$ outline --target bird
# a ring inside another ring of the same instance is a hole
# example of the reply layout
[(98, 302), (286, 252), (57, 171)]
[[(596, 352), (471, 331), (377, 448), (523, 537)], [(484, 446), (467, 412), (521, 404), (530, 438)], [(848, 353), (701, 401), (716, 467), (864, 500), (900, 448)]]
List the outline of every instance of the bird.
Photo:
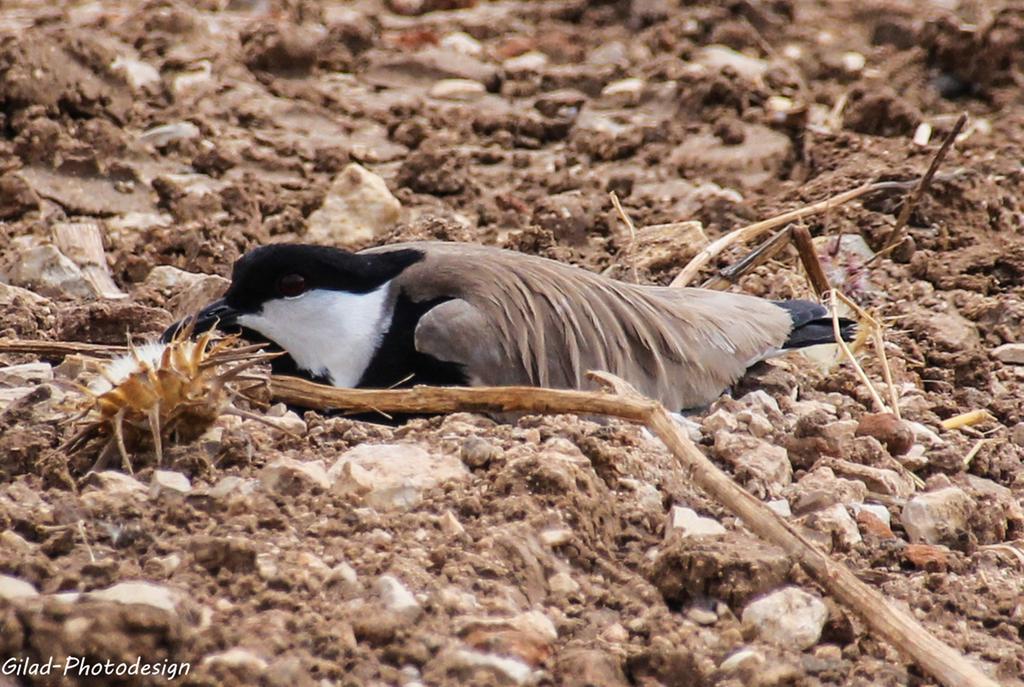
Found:
[[(807, 300), (773, 301), (750, 295), (705, 289), (633, 284), (615, 280), (563, 262), (495, 247), (460, 242), (418, 241), (379, 246), (357, 252), (321, 245), (278, 243), (253, 248), (236, 261), (226, 293), (191, 317), (194, 330), (240, 331), (244, 339), (266, 343), (284, 353), (271, 364), (275, 374), (290, 374), (338, 387), (386, 388), (416, 385), (481, 386), (521, 385), (569, 389), (597, 388), (586, 372), (596, 370), (612, 373), (673, 411), (699, 410), (717, 399), (755, 363), (786, 351), (834, 341), (833, 320), (824, 306)], [(854, 334), (854, 322), (841, 320), (841, 336), (848, 341)], [(162, 339), (169, 341), (190, 318), (169, 326)]]

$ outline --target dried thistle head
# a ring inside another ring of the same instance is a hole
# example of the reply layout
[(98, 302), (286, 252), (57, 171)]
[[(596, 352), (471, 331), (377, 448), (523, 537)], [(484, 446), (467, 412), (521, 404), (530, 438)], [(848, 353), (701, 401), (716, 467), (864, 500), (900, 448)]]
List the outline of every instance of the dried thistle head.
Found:
[(274, 356), (260, 351), (260, 346), (236, 347), (237, 335), (215, 340), (212, 329), (192, 341), (192, 326), (184, 327), (169, 343), (154, 343), (129, 347), (129, 353), (99, 368), (99, 376), (87, 387), (82, 386), (83, 400), (75, 420), (84, 423), (64, 447), (69, 452), (80, 451), (97, 438), (104, 441), (94, 469), (104, 466), (115, 451), (119, 452), (126, 471), (132, 469), (129, 453), (153, 448), (160, 463), (165, 442), (186, 442), (194, 440), (209, 428), (220, 415), (230, 410), (237, 412), (229, 403), (237, 391), (228, 387), (246, 370)]

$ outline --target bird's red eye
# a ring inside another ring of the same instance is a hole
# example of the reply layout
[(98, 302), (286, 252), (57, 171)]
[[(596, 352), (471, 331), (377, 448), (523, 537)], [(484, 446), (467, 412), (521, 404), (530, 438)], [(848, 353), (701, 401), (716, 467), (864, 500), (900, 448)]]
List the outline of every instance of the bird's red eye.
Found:
[(289, 274), (280, 278), (278, 282), (278, 291), (282, 297), (296, 297), (307, 291), (306, 282), (303, 276), (296, 274)]

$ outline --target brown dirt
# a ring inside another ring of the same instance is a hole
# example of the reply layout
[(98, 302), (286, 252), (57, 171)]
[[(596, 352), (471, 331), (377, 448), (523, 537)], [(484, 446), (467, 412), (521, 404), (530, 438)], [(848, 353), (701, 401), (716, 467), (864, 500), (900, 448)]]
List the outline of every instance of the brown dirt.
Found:
[[(1024, 316), (1024, 69), (1024, 8), (983, 2), (949, 3), (780, 1), (702, 5), (671, 0), (501, 2), (410, 0), (313, 3), (297, 0), (57, 4), (16, 0), (0, 11), (0, 266), (18, 259), (16, 237), (49, 238), (52, 224), (77, 217), (103, 222), (110, 266), (128, 301), (46, 300), (0, 282), (0, 336), (121, 343), (125, 330), (148, 337), (170, 321), (173, 306), (144, 282), (156, 265), (222, 275), (246, 248), (271, 241), (300, 240), (336, 173), (354, 160), (381, 176), (404, 206), (401, 222), (374, 241), (438, 238), (503, 245), (631, 279), (636, 250), (607, 198), (614, 189), (637, 226), (697, 218), (710, 236), (876, 179), (906, 179), (922, 172), (961, 110), (972, 120), (943, 167), (964, 173), (936, 183), (910, 216), (910, 246), (872, 266), (853, 294), (886, 322), (895, 379), (906, 387), (903, 416), (931, 427), (957, 413), (986, 408), (996, 419), (976, 429), (948, 433), (913, 470), (933, 488), (959, 485), (981, 506), (949, 546), (909, 545), (899, 518), (904, 499), (873, 493), (893, 513), (892, 528), (861, 511), (859, 544), (820, 539), (853, 569), (1006, 684), (1018, 684), (1024, 668), (1024, 567), (1002, 544), (1024, 539), (1024, 368), (993, 360), (992, 348), (1020, 340)], [(166, 464), (192, 478), (192, 493), (136, 496), (71, 480), (55, 448), (67, 437), (57, 408), (68, 391), (45, 384), (0, 412), (0, 572), (32, 583), (43, 596), (0, 604), (0, 656), (190, 661), (189, 685), (509, 684), (503, 673), (468, 665), (457, 653), (466, 648), (520, 659), (543, 685), (932, 685), (834, 603), (819, 645), (803, 652), (766, 643), (739, 619), (749, 598), (788, 582), (822, 594), (782, 553), (749, 539), (735, 518), (694, 490), (660, 447), (635, 426), (530, 416), (508, 426), (470, 415), (415, 420), (396, 428), (308, 413), (306, 436), (295, 439), (251, 422), (226, 424), (218, 440), (168, 448)], [(717, 453), (721, 446), (706, 434), (707, 452), (765, 498), (785, 497), (809, 512), (863, 486), (837, 460), (890, 469), (895, 456), (874, 436), (837, 435), (836, 425), (874, 411), (868, 394), (846, 366), (824, 375), (791, 360), (768, 369), (760, 381), (787, 414), (761, 438), (787, 449), (795, 483), (813, 471), (823, 487), (777, 483)], [(352, 445), (412, 441), (437, 453), (461, 456), (471, 478), (428, 490), (413, 509), (379, 512), (314, 486), (278, 493), (249, 488), (264, 466), (283, 456), (327, 463)], [(813, 235), (860, 234), (877, 250), (902, 203), (892, 195), (867, 199), (808, 220)], [(88, 592), (143, 578), (183, 594), (173, 611), (88, 598), (71, 604), (53, 593)], [(745, 292), (777, 298), (809, 295), (790, 252), (741, 280)], [(715, 540), (664, 538), (666, 508), (683, 504), (722, 522), (730, 533)], [(413, 616), (387, 608), (378, 591), (383, 575), (393, 575), (417, 597), (421, 610)], [(486, 91), (470, 103), (434, 98), (428, 90), (440, 78), (475, 79)], [(761, 65), (704, 66), (712, 43), (743, 51)], [(644, 260), (640, 280), (667, 284), (686, 259)], [(630, 76), (645, 79), (632, 102), (601, 94), (606, 85)], [(837, 407), (837, 417), (795, 414), (790, 393)], [(199, 133), (161, 142), (141, 135), (155, 127), (184, 121)], [(0, 676), (0, 686), (114, 683)], [(475, 57), (457, 54), (444, 41), (458, 30), (481, 46)], [(725, 670), (722, 661), (743, 647), (759, 652), (762, 662)], [(238, 646), (256, 656), (246, 661), (203, 660)], [(544, 615), (554, 635), (518, 621), (531, 610)], [(537, 69), (505, 63), (535, 51), (548, 57)], [(928, 148), (910, 141), (922, 121), (935, 129)], [(797, 106), (784, 117), (772, 109), (779, 95)], [(30, 356), (0, 355), (0, 366), (33, 361)]]

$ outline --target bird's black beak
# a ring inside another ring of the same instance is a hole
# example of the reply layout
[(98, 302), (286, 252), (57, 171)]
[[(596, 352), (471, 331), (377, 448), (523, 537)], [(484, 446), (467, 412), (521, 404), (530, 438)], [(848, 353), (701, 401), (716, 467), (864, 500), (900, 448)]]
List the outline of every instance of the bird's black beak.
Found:
[(198, 334), (216, 328), (225, 331), (231, 331), (237, 329), (237, 319), (242, 313), (226, 303), (224, 299), (218, 299), (205, 307), (196, 314), (184, 318), (168, 327), (159, 339), (163, 343), (168, 343), (176, 337), (181, 330), (192, 324), (193, 334)]

